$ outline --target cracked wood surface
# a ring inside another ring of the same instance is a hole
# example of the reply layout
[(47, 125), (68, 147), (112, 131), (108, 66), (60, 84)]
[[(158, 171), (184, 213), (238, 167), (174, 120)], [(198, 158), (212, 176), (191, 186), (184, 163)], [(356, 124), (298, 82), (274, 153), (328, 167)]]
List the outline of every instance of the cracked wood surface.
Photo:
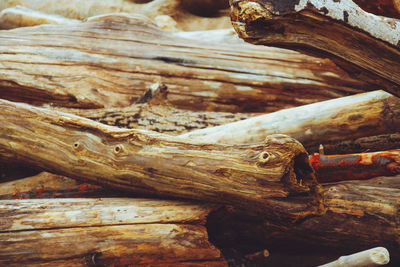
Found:
[(215, 207), (191, 203), (174, 201), (119, 198), (110, 199), (87, 199), (5, 200), (0, 201), (0, 241), (0, 264), (10, 266), (33, 266), (41, 264), (47, 266), (89, 266), (93, 265), (120, 266), (134, 265), (139, 266), (159, 265), (166, 266), (227, 266), (220, 251), (208, 241), (208, 237), (205, 225), (206, 217)]
[(31, 103), (36, 105), (50, 103), (60, 106), (87, 108), (116, 107), (125, 107), (135, 103), (147, 88), (156, 82), (161, 82), (169, 88), (168, 101), (178, 108), (193, 110), (239, 112), (269, 112), (288, 107), (296, 106), (381, 88), (381, 83), (368, 79), (358, 79), (352, 71), (347, 72), (336, 65), (331, 60), (312, 57), (288, 50), (230, 42), (225, 44), (186, 39), (160, 30), (150, 21), (141, 17), (124, 14), (115, 14), (92, 18), (85, 22), (71, 25), (45, 25), (0, 31), (0, 97), (14, 101)]
[(400, 20), (378, 16), (366, 12), (350, 0), (330, 0), (326, 1), (312, 0), (300, 0), (296, 1), (284, 0), (275, 1), (263, 0), (236, 0), (231, 2), (232, 6), (231, 18), (234, 26), (240, 37), (249, 42), (255, 44), (273, 45), (315, 52), (323, 56), (331, 55), (331, 57), (357, 66), (367, 71), (369, 77), (382, 80), (382, 89), (400, 96)]
[(325, 213), (320, 216), (309, 217), (295, 224), (286, 225), (282, 220), (276, 220), (272, 217), (263, 219), (244, 217), (240, 214), (216, 213), (209, 220), (209, 233), (216, 238), (223, 232), (221, 237), (226, 244), (235, 244), (239, 242), (246, 244), (246, 242), (255, 243), (259, 242), (262, 247), (271, 247), (280, 244), (286, 247), (297, 242), (302, 246), (313, 245), (338, 249), (367, 249), (374, 246), (386, 246), (393, 255), (399, 255), (400, 233), (399, 215), (400, 207), (400, 176), (396, 177), (382, 177), (360, 181), (348, 181), (323, 185)]
[(0, 155), (5, 159), (10, 158), (31, 164), (48, 171), (99, 184), (138, 193), (195, 199), (233, 205), (266, 216), (272, 213), (280, 213), (284, 216), (296, 218), (318, 213), (321, 205), (318, 185), (308, 161), (307, 153), (299, 142), (287, 136), (281, 135), (269, 136), (264, 142), (257, 145), (225, 145), (197, 143), (184, 138), (173, 137), (143, 130), (127, 130), (108, 126), (86, 119), (72, 115), (34, 107), (26, 104), (13, 103), (5, 100), (0, 100), (0, 117), (2, 121), (0, 128)]

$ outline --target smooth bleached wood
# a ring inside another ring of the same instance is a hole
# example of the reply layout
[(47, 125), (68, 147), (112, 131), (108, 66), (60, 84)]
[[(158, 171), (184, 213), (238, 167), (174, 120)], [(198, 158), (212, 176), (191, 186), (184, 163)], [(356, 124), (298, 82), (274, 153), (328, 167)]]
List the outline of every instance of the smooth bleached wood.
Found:
[(5, 159), (10, 158), (31, 164), (48, 171), (74, 178), (132, 192), (173, 197), (180, 197), (229, 204), (265, 215), (271, 212), (282, 213), (282, 216), (301, 217), (320, 212), (321, 205), (318, 185), (308, 161), (308, 155), (303, 146), (294, 139), (284, 135), (274, 135), (266, 138), (263, 143), (256, 145), (225, 145), (198, 143), (182, 138), (159, 134), (150, 131), (122, 129), (105, 125), (73, 115), (34, 107), (29, 105), (0, 100), (0, 118), (3, 122), (0, 126), (0, 155)]
[(337, 260), (333, 262), (319, 266), (322, 267), (340, 267), (344, 266), (349, 267), (371, 267), (380, 266), (388, 264), (390, 260), (390, 256), (388, 250), (383, 247), (378, 247), (350, 255), (341, 257)]
[(341, 142), (357, 138), (393, 133), (400, 130), (400, 102), (398, 98), (388, 93), (381, 91), (376, 91), (357, 95), (345, 97), (279, 111), (219, 126), (192, 131), (181, 135), (183, 137), (205, 142), (209, 142), (233, 144), (246, 144), (257, 143), (263, 140), (267, 135), (279, 133), (288, 135), (300, 141), (307, 149), (311, 148), (314, 153), (319, 144)]

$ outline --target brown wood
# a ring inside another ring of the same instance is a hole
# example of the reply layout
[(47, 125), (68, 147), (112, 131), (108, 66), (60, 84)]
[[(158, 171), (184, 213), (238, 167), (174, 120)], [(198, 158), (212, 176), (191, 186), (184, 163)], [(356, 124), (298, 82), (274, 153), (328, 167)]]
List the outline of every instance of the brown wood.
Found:
[(51, 103), (60, 106), (83, 108), (118, 107), (126, 107), (136, 102), (146, 89), (156, 82), (161, 82), (169, 88), (168, 101), (179, 108), (194, 110), (240, 112), (269, 112), (288, 107), (296, 106), (381, 88), (381, 83), (367, 79), (358, 79), (354, 73), (348, 73), (329, 60), (304, 55), (293, 51), (231, 42), (225, 44), (186, 39), (160, 30), (150, 21), (141, 17), (124, 14), (114, 14), (94, 18), (82, 23), (70, 25), (43, 25), (35, 27), (14, 29), (0, 32), (0, 97), (9, 100), (34, 104)]
[[(266, 136), (276, 133), (287, 134), (300, 141), (309, 152), (317, 152), (320, 144), (330, 143), (329, 153), (337, 153), (334, 146), (344, 142), (358, 138), (394, 133), (400, 131), (400, 99), (382, 91), (375, 91), (326, 101), (279, 111), (219, 126), (191, 131), (180, 136), (198, 141), (233, 144), (248, 144), (261, 142)], [(392, 146), (388, 149), (398, 148), (400, 143), (394, 138), (392, 143), (387, 143), (386, 146)], [(340, 146), (341, 152), (352, 153), (353, 146)], [(373, 144), (369, 145), (364, 143), (364, 148), (374, 148)], [(385, 137), (380, 143), (389, 140)]]
[(246, 113), (213, 112), (201, 111), (194, 111), (179, 109), (175, 108), (167, 103), (157, 105), (151, 104), (135, 104), (128, 107), (118, 108), (84, 109), (53, 107), (48, 107), (49, 109), (73, 114), (103, 123), (108, 125), (132, 129), (132, 128), (149, 130), (163, 133), (176, 134), (186, 133), (193, 130), (216, 126), (256, 116), (256, 114)]
[(122, 129), (105, 125), (76, 116), (34, 107), (29, 105), (0, 100), (0, 118), (2, 122), (0, 126), (0, 155), (4, 158), (11, 158), (34, 165), (48, 171), (79, 179), (133, 192), (204, 200), (230, 204), (266, 215), (272, 212), (279, 212), (290, 217), (300, 217), (319, 212), (319, 187), (308, 161), (308, 156), (302, 145), (294, 139), (284, 135), (271, 135), (260, 145), (222, 145), (191, 142), (187, 139), (158, 134), (149, 131)]
[(398, 0), (354, 0), (354, 2), (364, 10), (371, 13), (378, 15), (387, 17), (400, 18), (400, 1)]
[[(42, 172), (38, 174), (33, 176), (15, 180), (0, 183), (0, 199), (12, 198), (12, 195), (27, 191), (31, 191), (41, 187), (51, 187), (55, 188), (70, 187), (75, 186), (79, 184), (76, 180), (59, 175), (57, 175), (45, 172)], [(21, 167), (21, 165), (18, 166)]]
[(185, 266), (193, 262), (193, 265), (227, 266), (220, 251), (208, 241), (208, 236), (204, 224), (207, 216), (214, 207), (173, 201), (164, 201), (137, 199), (114, 199), (94, 199), (26, 200), (0, 201), (0, 264), (10, 266), (27, 266), (43, 264), (53, 266), (89, 266), (93, 265), (120, 266), (164, 265)]
[(255, 243), (270, 248), (282, 243), (286, 247), (292, 244), (313, 245), (320, 247), (357, 250), (367, 249), (376, 246), (386, 246), (392, 254), (398, 255), (398, 247), (400, 243), (399, 223), (400, 195), (400, 176), (396, 177), (382, 177), (361, 181), (349, 181), (323, 185), (325, 210), (324, 215), (311, 217), (293, 224), (287, 224), (282, 220), (275, 220), (271, 217), (264, 221), (257, 218), (246, 218), (241, 215), (227, 216), (226, 212), (224, 217), (216, 214), (210, 220), (217, 225), (210, 225), (210, 235), (218, 234), (218, 229), (225, 229), (222, 241), (228, 243), (243, 242)]
[(310, 48), (325, 57), (329, 54), (333, 57), (355, 65), (369, 72), (370, 78), (374, 77), (388, 82), (388, 84), (381, 83), (383, 89), (400, 97), (400, 21), (396, 19), (380, 17), (364, 11), (350, 0), (330, 0), (326, 1), (310, 0), (291, 1), (287, 0), (272, 1), (268, 0), (234, 0), (232, 4), (232, 11), (231, 16), (234, 26), (240, 37), (253, 44), (273, 45), (296, 48), (310, 51)]

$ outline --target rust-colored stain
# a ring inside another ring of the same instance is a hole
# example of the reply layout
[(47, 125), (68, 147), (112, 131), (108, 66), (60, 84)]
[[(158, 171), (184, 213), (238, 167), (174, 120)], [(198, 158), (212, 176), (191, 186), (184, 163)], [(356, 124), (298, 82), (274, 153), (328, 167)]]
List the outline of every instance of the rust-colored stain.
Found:
[(394, 151), (389, 151), (341, 155), (323, 155), (316, 153), (309, 157), (310, 163), (316, 173), (317, 180), (320, 182), (333, 182), (347, 180), (361, 180), (368, 179), (379, 176), (392, 176), (400, 173), (400, 150), (392, 150)]
[(80, 184), (80, 185), (63, 188), (40, 187), (24, 192), (14, 193), (11, 198), (14, 199), (31, 199), (52, 198), (58, 198), (73, 197), (77, 198), (95, 194), (103, 192), (103, 188), (97, 185), (87, 184)]

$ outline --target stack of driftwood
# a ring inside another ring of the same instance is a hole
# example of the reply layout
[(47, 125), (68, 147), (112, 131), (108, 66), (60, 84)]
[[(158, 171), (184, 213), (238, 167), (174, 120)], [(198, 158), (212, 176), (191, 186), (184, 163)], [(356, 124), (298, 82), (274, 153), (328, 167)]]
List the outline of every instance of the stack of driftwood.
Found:
[(0, 4), (0, 140), (0, 265), (17, 266), (289, 266), (314, 266), (333, 261), (340, 256), (368, 250), (352, 256), (343, 257), (327, 266), (375, 266), (388, 263), (390, 255), (393, 267), (400, 263), (400, 162), (400, 22), (400, 1), (336, 0), (228, 0), (81, 1), (21, 0), (16, 2), (4, 0)]

